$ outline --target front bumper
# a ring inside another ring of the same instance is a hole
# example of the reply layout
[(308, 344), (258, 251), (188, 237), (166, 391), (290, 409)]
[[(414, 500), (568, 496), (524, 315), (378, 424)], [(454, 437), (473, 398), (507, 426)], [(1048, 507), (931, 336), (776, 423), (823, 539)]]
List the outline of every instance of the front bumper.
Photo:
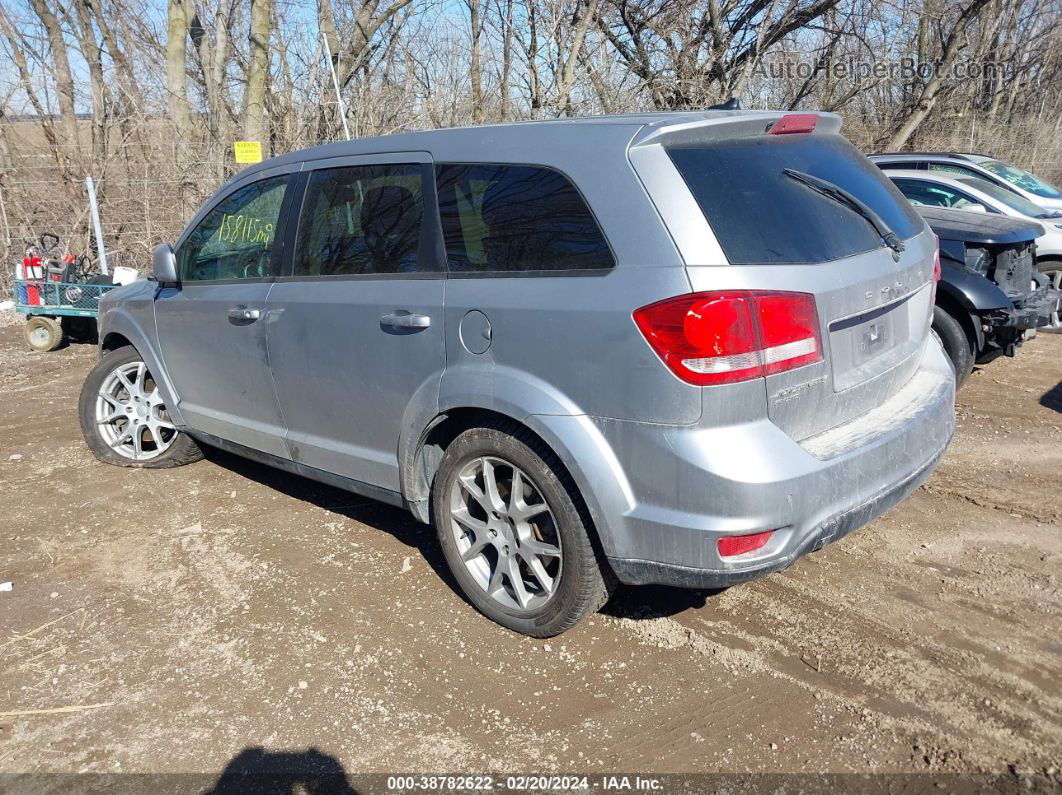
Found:
[(1018, 332), (1050, 325), (1052, 313), (1058, 312), (1062, 302), (1062, 292), (1049, 286), (1042, 286), (1017, 303), (1013, 309), (1000, 310), (988, 314), (986, 319), (989, 324), (997, 328), (1015, 328)]
[[(948, 446), (954, 429), (954, 381), (951, 367), (935, 339), (927, 344), (919, 370), (901, 390), (861, 417), (798, 443), (766, 419), (724, 428), (678, 428), (605, 420), (596, 421), (626, 474), (633, 501), (621, 516), (604, 517), (609, 526), (605, 552), (619, 580), (631, 584), (657, 583), (687, 587), (721, 588), (787, 567), (806, 554), (870, 522), (911, 493), (928, 477)], [(743, 555), (721, 558), (715, 542), (722, 536), (754, 533), (773, 530), (768, 546)]]

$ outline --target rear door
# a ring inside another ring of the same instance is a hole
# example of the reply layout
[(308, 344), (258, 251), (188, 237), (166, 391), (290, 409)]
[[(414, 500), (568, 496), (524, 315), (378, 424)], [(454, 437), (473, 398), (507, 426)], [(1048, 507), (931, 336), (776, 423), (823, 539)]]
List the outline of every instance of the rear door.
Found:
[(256, 180), (237, 185), (210, 208), (176, 247), (180, 285), (161, 289), (155, 302), (155, 319), (163, 360), (177, 392), (180, 411), (190, 427), (257, 450), (285, 457), (284, 427), (266, 356), (264, 312), (267, 298), (281, 258), (282, 236), (276, 235), (292, 179), (291, 168), (267, 172)]
[(404, 153), (400, 155), (339, 158), (305, 164), (305, 186), (297, 228), (291, 236), (292, 255), (269, 295), (267, 343), (277, 396), (288, 428), (287, 441), (291, 457), (299, 463), (396, 492), (400, 490), (398, 455), (399, 438), (407, 415), (433, 414), (437, 408), (439, 384), (444, 366), (443, 309), (445, 265), (438, 249), (436, 204), (430, 157), (424, 153)]

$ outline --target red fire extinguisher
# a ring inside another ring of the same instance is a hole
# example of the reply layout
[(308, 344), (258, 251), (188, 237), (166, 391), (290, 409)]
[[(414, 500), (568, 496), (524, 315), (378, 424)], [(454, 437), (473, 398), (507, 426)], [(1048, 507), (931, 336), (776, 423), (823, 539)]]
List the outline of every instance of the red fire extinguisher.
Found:
[[(28, 281), (41, 281), (44, 277), (44, 268), (41, 255), (36, 248), (32, 246), (26, 250), (26, 254), (23, 259), (23, 268), (24, 278)], [(40, 292), (38, 286), (31, 284), (26, 284), (26, 291), (27, 305), (41, 305)]]

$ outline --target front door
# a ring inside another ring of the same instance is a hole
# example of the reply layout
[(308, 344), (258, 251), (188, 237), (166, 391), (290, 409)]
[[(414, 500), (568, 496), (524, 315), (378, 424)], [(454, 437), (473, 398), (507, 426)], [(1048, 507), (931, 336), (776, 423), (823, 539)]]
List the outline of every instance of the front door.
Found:
[(155, 318), (163, 360), (177, 394), (181, 415), (192, 428), (250, 448), (287, 457), (283, 423), (273, 385), (266, 352), (264, 311), (279, 261), (282, 235), (277, 235), (285, 193), (292, 176), (281, 173), (237, 187), (208, 211), (179, 245), (176, 253), (180, 285), (161, 289), (155, 304)]
[(444, 263), (435, 241), (435, 196), (429, 158), (424, 154), (362, 157), (307, 164), (306, 186), (289, 273), (276, 281), (268, 300), (267, 344), (277, 392), (287, 427), (290, 456), (299, 463), (396, 492), (400, 490), (398, 447), (405, 418), (437, 410), (439, 385), (445, 362), (443, 327)]

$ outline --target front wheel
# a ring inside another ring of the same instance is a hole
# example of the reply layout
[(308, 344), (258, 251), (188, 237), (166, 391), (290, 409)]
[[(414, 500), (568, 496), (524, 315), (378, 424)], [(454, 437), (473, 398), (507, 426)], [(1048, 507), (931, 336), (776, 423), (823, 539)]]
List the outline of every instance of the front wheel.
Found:
[(956, 388), (960, 387), (972, 371), (974, 364), (974, 347), (959, 321), (939, 306), (935, 306), (934, 311), (932, 328), (937, 334), (947, 355), (951, 361), (956, 377)]
[(169, 468), (202, 459), (201, 450), (192, 438), (177, 429), (171, 421), (154, 380), (145, 363), (134, 348), (125, 347), (104, 356), (89, 374), (82, 389), (79, 402), (79, 417), (85, 440), (95, 456), (103, 462), (120, 466), (150, 468)]
[(478, 610), (501, 625), (536, 638), (560, 634), (606, 604), (614, 579), (595, 549), (571, 481), (544, 443), (517, 425), (473, 429), (458, 436), (446, 449), (433, 486), (433, 512), (440, 543), (450, 568), (463, 593)]
[[(1048, 279), (1052, 287), (1056, 290), (1062, 291), (1062, 263), (1052, 261), (1043, 265), (1041, 271)], [(1047, 326), (1041, 327), (1041, 331), (1052, 333), (1062, 333), (1062, 313), (1057, 306), (1050, 316), (1050, 322)]]

